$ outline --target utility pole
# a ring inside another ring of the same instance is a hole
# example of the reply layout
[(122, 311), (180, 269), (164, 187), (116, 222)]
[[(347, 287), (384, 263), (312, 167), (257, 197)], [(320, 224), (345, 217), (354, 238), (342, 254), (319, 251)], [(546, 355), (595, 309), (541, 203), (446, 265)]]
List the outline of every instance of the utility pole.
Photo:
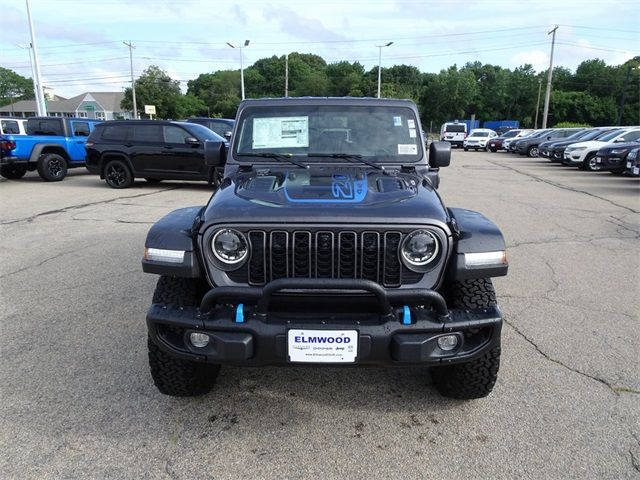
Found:
[(242, 49), (248, 46), (250, 42), (250, 40), (245, 40), (243, 46), (236, 47), (232, 44), (228, 42), (226, 42), (228, 46), (229, 46), (234, 49), (237, 48), (240, 50), (240, 64), (241, 84), (241, 97), (243, 101), (245, 98), (244, 78), (243, 69), (243, 58)]
[(25, 0), (26, 4), (31, 40), (31, 47), (33, 51), (33, 58), (34, 66), (33, 70), (34, 76), (34, 88), (36, 91), (36, 100), (38, 116), (47, 116), (46, 105), (42, 85), (39, 66), (34, 28), (29, 5), (29, 0)]
[(128, 43), (123, 41), (123, 45), (124, 44), (129, 47), (130, 57), (130, 63), (131, 81), (132, 91), (133, 109), (133, 113), (134, 119), (139, 119), (137, 110), (137, 106), (135, 86), (134, 76), (133, 69), (133, 65), (132, 50), (136, 48), (132, 44), (131, 39)]
[[(35, 78), (36, 78), (34, 66), (31, 53), (31, 49), (32, 47), (30, 43), (28, 44), (17, 44), (18, 47), (22, 49), (26, 49), (28, 52), (30, 63), (31, 70), (32, 74), (32, 81), (34, 90), (34, 94), (36, 101), (37, 105), (39, 100), (38, 91), (38, 87)], [(13, 102), (12, 105), (13, 108)]]
[(632, 68), (630, 64), (628, 66), (624, 84), (623, 89), (617, 120), (616, 125), (620, 126), (622, 121), (624, 106), (626, 98), (626, 93), (628, 85), (630, 78)]
[(395, 42), (391, 41), (384, 45), (376, 45), (377, 48), (379, 48), (379, 55), (378, 76), (377, 98), (380, 98), (381, 94), (381, 54), (382, 48), (387, 47), (388, 47), (394, 43)]
[(288, 80), (289, 76), (288, 59), (289, 54), (286, 54), (285, 59), (285, 97), (288, 97)]
[(541, 86), (542, 80), (538, 79), (539, 86), (536, 107), (534, 129), (537, 129), (538, 123), (539, 106), (541, 94)]
[(542, 128), (545, 129), (547, 125), (548, 114), (550, 99), (552, 81), (553, 59), (555, 40), (555, 36), (556, 32), (559, 27), (557, 24), (555, 28), (548, 32), (548, 35), (552, 33), (552, 39), (550, 59), (550, 64), (548, 74), (547, 84), (543, 116)]

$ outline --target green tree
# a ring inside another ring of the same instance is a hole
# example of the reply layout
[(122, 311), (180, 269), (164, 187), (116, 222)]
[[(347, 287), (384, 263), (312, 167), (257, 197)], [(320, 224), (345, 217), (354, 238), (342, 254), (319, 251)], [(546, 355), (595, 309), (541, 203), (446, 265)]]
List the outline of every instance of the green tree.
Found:
[[(136, 94), (136, 99), (139, 113), (143, 111), (144, 105), (155, 105), (156, 109), (157, 118), (166, 119), (178, 119), (198, 112), (191, 110), (187, 107), (193, 107), (196, 111), (207, 107), (203, 104), (197, 104), (192, 101), (185, 102), (182, 98), (179, 82), (170, 78), (168, 74), (157, 66), (153, 65), (145, 70), (139, 78), (135, 80)], [(127, 88), (124, 94), (124, 98), (121, 103), (121, 107), (129, 110), (133, 110), (133, 102), (131, 89)]]
[(0, 106), (3, 106), (19, 100), (25, 100), (34, 99), (34, 89), (32, 79), (24, 77), (9, 69), (0, 67)]
[(202, 101), (210, 116), (220, 116), (230, 118), (234, 118), (238, 106), (240, 102), (240, 76), (239, 71), (231, 70), (223, 70), (212, 73), (200, 74), (197, 78), (188, 82), (188, 86), (187, 95), (193, 95)]

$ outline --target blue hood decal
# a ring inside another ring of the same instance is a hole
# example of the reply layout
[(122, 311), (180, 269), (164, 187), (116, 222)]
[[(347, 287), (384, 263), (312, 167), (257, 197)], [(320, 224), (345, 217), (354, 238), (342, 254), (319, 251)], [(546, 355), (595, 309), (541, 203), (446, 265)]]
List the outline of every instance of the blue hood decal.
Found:
[(311, 182), (308, 178), (297, 179), (300, 178), (291, 175), (287, 175), (283, 186), (285, 198), (290, 202), (295, 203), (361, 203), (366, 197), (368, 189), (367, 174), (361, 175), (359, 180), (353, 174), (343, 173), (335, 173), (328, 177), (321, 177)]

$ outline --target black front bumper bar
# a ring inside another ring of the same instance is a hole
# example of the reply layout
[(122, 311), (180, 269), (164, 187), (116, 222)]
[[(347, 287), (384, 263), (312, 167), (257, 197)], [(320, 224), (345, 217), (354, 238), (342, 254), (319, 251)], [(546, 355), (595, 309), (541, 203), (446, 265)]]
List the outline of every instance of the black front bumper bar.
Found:
[[(495, 307), (478, 310), (447, 309), (446, 302), (438, 292), (426, 289), (387, 290), (375, 282), (353, 279), (281, 279), (269, 283), (262, 288), (248, 287), (217, 287), (206, 293), (199, 307), (176, 307), (160, 304), (153, 304), (146, 315), (150, 338), (163, 350), (176, 357), (203, 362), (249, 365), (272, 365), (289, 363), (288, 331), (292, 329), (323, 330), (356, 330), (358, 339), (357, 364), (389, 365), (398, 364), (424, 364), (435, 365), (464, 362), (479, 356), (499, 343), (502, 321), (501, 311)], [(378, 305), (377, 311), (355, 315), (346, 313), (321, 316), (311, 313), (311, 308), (304, 312), (270, 312), (269, 307), (274, 295), (284, 291), (312, 293), (318, 299), (335, 292), (366, 292), (375, 297)], [(444, 335), (455, 335), (459, 341), (457, 347), (449, 352), (439, 348), (438, 339)], [(210, 340), (206, 347), (196, 347), (190, 341), (190, 335), (197, 332), (207, 334)]]

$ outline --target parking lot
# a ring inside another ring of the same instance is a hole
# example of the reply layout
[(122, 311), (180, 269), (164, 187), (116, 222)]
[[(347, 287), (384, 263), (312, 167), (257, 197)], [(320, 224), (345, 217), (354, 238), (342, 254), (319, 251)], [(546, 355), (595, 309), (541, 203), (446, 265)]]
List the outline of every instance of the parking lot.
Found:
[(281, 368), (249, 369), (225, 367), (210, 395), (189, 400), (162, 396), (153, 385), (147, 368), (145, 315), (157, 278), (141, 272), (140, 262), (145, 236), (151, 224), (172, 209), (207, 202), (211, 189), (203, 183), (164, 182), (154, 186), (141, 181), (128, 190), (109, 190), (104, 182), (81, 171), (72, 171), (62, 183), (44, 183), (32, 172), (20, 181), (0, 180), (2, 243), (1, 279), (0, 368), (0, 478), (439, 478), (637, 478), (640, 473), (640, 331), (637, 319), (640, 308), (640, 182), (632, 178), (569, 169), (547, 161), (499, 153), (455, 151), (451, 167), (442, 170), (440, 193), (448, 205), (480, 210), (499, 225), (507, 238), (510, 273), (494, 281), (507, 324), (503, 330), (503, 362), (495, 391), (485, 399), (467, 402), (444, 399), (434, 390), (426, 369)]

